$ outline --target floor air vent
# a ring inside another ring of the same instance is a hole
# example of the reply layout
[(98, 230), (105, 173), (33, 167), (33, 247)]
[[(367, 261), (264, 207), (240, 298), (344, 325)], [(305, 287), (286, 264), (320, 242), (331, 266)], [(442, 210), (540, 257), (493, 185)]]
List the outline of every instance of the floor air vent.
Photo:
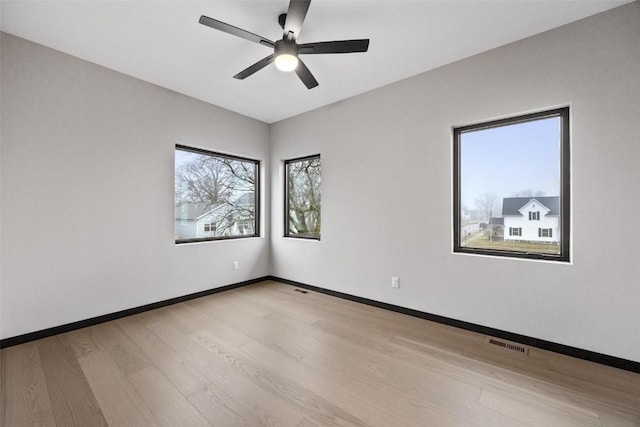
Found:
[(524, 354), (527, 355), (529, 354), (529, 349), (521, 345), (504, 342), (493, 338), (489, 338), (488, 343), (496, 346), (504, 348), (510, 350), (519, 352)]
[(302, 294), (307, 294), (308, 292), (308, 291), (300, 289), (296, 289), (298, 288), (294, 289), (295, 292), (304, 293)]

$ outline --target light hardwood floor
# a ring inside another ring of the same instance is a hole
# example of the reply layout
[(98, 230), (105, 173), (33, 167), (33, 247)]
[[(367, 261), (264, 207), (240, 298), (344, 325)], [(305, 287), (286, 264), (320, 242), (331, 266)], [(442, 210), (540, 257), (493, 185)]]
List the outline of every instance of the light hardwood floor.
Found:
[(485, 336), (310, 291), (302, 294), (291, 286), (268, 281), (2, 350), (2, 426), (187, 426), (386, 426), (640, 426), (640, 375), (532, 348), (527, 355), (489, 345)]

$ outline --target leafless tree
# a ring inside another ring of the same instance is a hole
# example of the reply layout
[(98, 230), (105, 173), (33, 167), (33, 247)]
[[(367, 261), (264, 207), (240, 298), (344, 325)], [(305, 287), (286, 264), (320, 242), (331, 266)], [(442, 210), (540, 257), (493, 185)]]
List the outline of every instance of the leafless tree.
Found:
[(176, 204), (184, 202), (205, 203), (211, 205), (228, 201), (234, 190), (234, 176), (230, 173), (225, 163), (214, 157), (202, 155), (194, 156), (192, 160), (179, 166), (176, 171)]
[(255, 217), (255, 193), (257, 177), (255, 163), (222, 157), (216, 157), (208, 155), (191, 155), (189, 160), (179, 165), (176, 169), (175, 183), (176, 187), (175, 201), (177, 206), (186, 203), (201, 203), (211, 208), (218, 206), (215, 235), (228, 235), (233, 227), (236, 227), (244, 221), (249, 221), (254, 225)]
[(288, 190), (289, 224), (290, 230), (296, 234), (316, 236), (320, 235), (321, 225), (320, 159), (318, 158), (289, 163), (288, 174)]
[(497, 206), (497, 195), (494, 193), (483, 193), (478, 196), (474, 201), (476, 206), (483, 214), (488, 221), (490, 217), (495, 214), (495, 210)]

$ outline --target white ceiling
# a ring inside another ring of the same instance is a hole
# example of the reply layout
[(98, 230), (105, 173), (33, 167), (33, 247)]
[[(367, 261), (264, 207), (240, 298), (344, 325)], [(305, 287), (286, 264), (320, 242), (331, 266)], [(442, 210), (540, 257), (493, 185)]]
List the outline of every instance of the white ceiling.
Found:
[(370, 38), (370, 47), (367, 53), (329, 55), (309, 55), (302, 58), (320, 83), (318, 87), (308, 91), (294, 73), (283, 73), (271, 65), (244, 80), (232, 79), (233, 75), (271, 53), (270, 48), (198, 24), (199, 17), (203, 14), (276, 41), (283, 36), (276, 17), (287, 10), (289, 0), (143, 1), (0, 1), (1, 30), (227, 109), (270, 123), (359, 94), (467, 57), (627, 3), (633, 0), (412, 0), (312, 0), (298, 43), (359, 38)]

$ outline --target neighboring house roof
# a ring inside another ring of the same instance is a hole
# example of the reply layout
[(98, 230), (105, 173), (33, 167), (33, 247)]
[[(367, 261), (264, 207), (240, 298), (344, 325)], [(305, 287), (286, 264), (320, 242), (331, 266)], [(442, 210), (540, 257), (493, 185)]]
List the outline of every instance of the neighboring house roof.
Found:
[(206, 203), (202, 202), (196, 203), (189, 202), (187, 203), (183, 203), (175, 208), (175, 218), (178, 219), (194, 220), (199, 218), (215, 209), (223, 205), (225, 203), (220, 203), (213, 205)]
[(504, 218), (502, 217), (492, 217), (489, 223), (489, 225), (498, 225), (503, 226), (504, 224)]
[(255, 200), (254, 193), (245, 193), (245, 194), (241, 196), (232, 203), (236, 206), (254, 206), (255, 202)]
[(559, 196), (542, 196), (540, 197), (516, 197), (504, 198), (503, 201), (502, 216), (511, 215), (522, 215), (519, 211), (522, 207), (534, 199), (551, 211), (546, 215), (559, 215), (560, 211)]
[(183, 203), (175, 208), (175, 219), (190, 220), (197, 220), (215, 210), (226, 205), (230, 207), (235, 206), (245, 207), (254, 206), (255, 202), (253, 193), (247, 193), (234, 200), (232, 204), (225, 202), (220, 202), (212, 205), (204, 202), (189, 202)]

